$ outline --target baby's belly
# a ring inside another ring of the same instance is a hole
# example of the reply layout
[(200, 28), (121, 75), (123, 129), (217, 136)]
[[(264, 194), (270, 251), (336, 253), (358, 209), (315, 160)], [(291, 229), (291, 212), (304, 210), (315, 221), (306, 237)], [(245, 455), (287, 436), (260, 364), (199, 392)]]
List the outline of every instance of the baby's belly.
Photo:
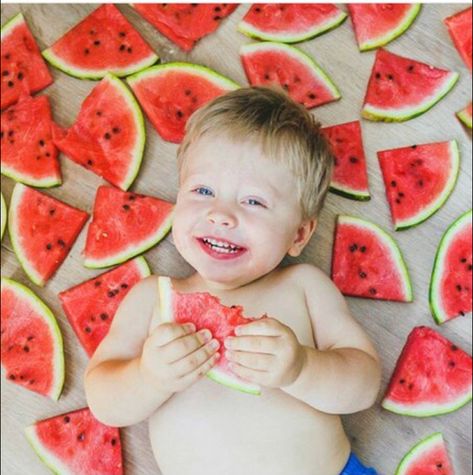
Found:
[(155, 413), (150, 420), (150, 438), (154, 453), (163, 475), (338, 475), (348, 459), (350, 448), (339, 417), (321, 413), (279, 390), (265, 390), (261, 396), (247, 395), (204, 379), (182, 393), (176, 394)]

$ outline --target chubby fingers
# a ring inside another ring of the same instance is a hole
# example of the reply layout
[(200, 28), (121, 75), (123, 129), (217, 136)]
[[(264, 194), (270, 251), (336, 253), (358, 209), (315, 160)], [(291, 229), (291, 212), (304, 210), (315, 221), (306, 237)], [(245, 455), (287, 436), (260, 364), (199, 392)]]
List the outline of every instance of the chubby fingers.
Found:
[(254, 336), (258, 335), (263, 336), (280, 336), (284, 331), (284, 325), (280, 322), (274, 318), (266, 317), (267, 318), (262, 318), (250, 323), (240, 326), (236, 328), (235, 333), (238, 336), (242, 336), (249, 335)]
[(250, 369), (261, 371), (268, 371), (274, 364), (274, 355), (268, 354), (254, 353), (235, 351), (228, 351), (228, 349), (225, 353), (226, 358), (233, 364)]

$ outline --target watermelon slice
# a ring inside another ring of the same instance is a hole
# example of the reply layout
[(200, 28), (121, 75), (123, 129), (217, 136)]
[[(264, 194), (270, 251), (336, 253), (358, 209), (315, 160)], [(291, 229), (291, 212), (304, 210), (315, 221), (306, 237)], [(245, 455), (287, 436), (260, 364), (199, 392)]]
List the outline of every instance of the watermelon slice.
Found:
[(438, 102), (451, 90), (458, 80), (460, 74), (441, 69), (407, 58), (396, 55), (381, 48), (377, 50), (376, 57), (366, 93), (362, 112), (362, 116), (370, 120), (390, 122), (394, 121), (401, 122), (411, 119), (422, 114), (431, 108)]
[(1, 206), (0, 217), (1, 221), (0, 226), (0, 240), (1, 238), (2, 240), (7, 221), (7, 209), (5, 201), (2, 193), (0, 191), (0, 208)]
[(470, 129), (472, 129), (472, 102), (470, 102), (468, 106), (463, 109), (456, 114), (459, 119), (464, 125)]
[(276, 41), (286, 43), (295, 43), (308, 40), (336, 28), (345, 21), (348, 15), (333, 4), (287, 4), (259, 3), (251, 6), (246, 14), (238, 25), (238, 30), (249, 37), (269, 41)]
[(98, 188), (95, 200), (93, 214), (93, 220), (89, 225), (84, 253), (85, 257), (84, 266), (92, 268), (99, 268), (111, 266), (125, 261), (147, 250), (162, 240), (171, 228), (173, 204), (154, 197), (123, 191), (107, 186), (102, 186)]
[(89, 357), (93, 355), (97, 347), (108, 332), (117, 309), (119, 305), (129, 291), (137, 282), (150, 274), (150, 270), (144, 258), (138, 257), (107, 272), (97, 276), (60, 293), (59, 297), (65, 313), (78, 338)]
[(470, 7), (455, 14), (445, 19), (444, 22), (446, 25), (457, 50), (465, 63), (471, 71), (472, 67), (472, 13), (473, 9)]
[(54, 316), (51, 311), (36, 294), (23, 285), (10, 279), (1, 277), (1, 362), (8, 380), (27, 389), (49, 397), (55, 400), (59, 398), (64, 382), (64, 362), (63, 343), (61, 333)]
[[(218, 298), (207, 293), (180, 293), (173, 290), (170, 277), (159, 277), (160, 315), (162, 322), (176, 322), (181, 324), (190, 322), (195, 324), (197, 331), (204, 328), (210, 330), (212, 337), (218, 340), (220, 344), (220, 348), (224, 348), (224, 340), (230, 336), (236, 336), (234, 331), (237, 326), (252, 322), (255, 318), (243, 316), (243, 307), (239, 306), (228, 307), (221, 304)], [(240, 379), (229, 369), (228, 361), (223, 353), (215, 366), (206, 374), (209, 378), (223, 385), (251, 394), (259, 395), (261, 391), (259, 386)]]
[(121, 189), (126, 190), (132, 184), (138, 173), (141, 164), (145, 142), (144, 120), (139, 106), (131, 93), (122, 81), (112, 75), (107, 75), (92, 91), (83, 103), (74, 125), (65, 131), (57, 127), (53, 131), (53, 136), (55, 143), (59, 149), (75, 162), (90, 170)]
[(141, 16), (154, 26), (157, 30), (185, 51), (190, 51), (199, 40), (215, 31), (220, 26), (221, 22), (237, 8), (238, 4), (159, 4), (147, 3), (145, 4), (134, 4), (133, 6)]
[(87, 213), (45, 194), (21, 184), (17, 183), (12, 194), (9, 213), (9, 228), (10, 240), (17, 257), (25, 272), (34, 284), (41, 286), (54, 274), (67, 256), (88, 217)]
[(368, 3), (364, 4), (347, 4), (349, 10), (353, 25), (358, 46), (361, 51), (366, 51), (374, 49), (387, 44), (401, 35), (410, 27), (422, 8), (420, 4), (400, 4), (387, 3), (371, 4)]
[(328, 140), (332, 149), (334, 156), (334, 169), (331, 183), (330, 190), (335, 193), (345, 197), (357, 200), (364, 201), (370, 200), (370, 195), (368, 187), (367, 165), (363, 145), (361, 129), (361, 125), (359, 121), (351, 122), (322, 128), (321, 131)]
[(341, 98), (340, 92), (331, 80), (312, 58), (296, 48), (282, 43), (264, 42), (244, 45), (240, 48), (240, 56), (250, 85), (279, 85), (284, 88), (292, 99), (310, 109), (337, 100)]
[(386, 409), (397, 414), (419, 417), (426, 417), (448, 413), (457, 410), (472, 400), (472, 357), (431, 328), (421, 326), (413, 329), (410, 334), (400, 356), (381, 405)]
[(394, 475), (454, 475), (453, 468), (449, 459), (444, 440), (441, 433), (435, 433), (416, 444), (406, 455), (402, 460)]
[(452, 192), (456, 183), (460, 167), (460, 154), (456, 140), (430, 144), (417, 145), (378, 152), (378, 157), (383, 175), (386, 192), (391, 211), (392, 219), (396, 230), (403, 230), (417, 225), (426, 220), (440, 209)]
[(119, 429), (107, 426), (95, 419), (88, 407), (40, 421), (26, 428), (25, 433), (28, 440), (39, 457), (54, 473), (68, 475), (123, 475), (122, 453)]
[(1, 29), (1, 54), (0, 67), (2, 72), (1, 77), (1, 91), (0, 108), (4, 109), (17, 101), (21, 95), (28, 95), (39, 91), (50, 85), (54, 81), (41, 55), (38, 47), (28, 27), (22, 14), (20, 13), (7, 22)]
[(1, 113), (1, 173), (15, 180), (37, 187), (49, 187), (58, 185), (62, 183), (60, 166), (57, 157), (57, 149), (53, 143), (51, 130), (52, 122), (50, 103), (47, 96), (41, 96), (34, 98), (30, 96), (25, 96), (17, 103)]
[(58, 40), (49, 48), (43, 51), (43, 56), (55, 67), (72, 76), (80, 78), (98, 79), (102, 78), (108, 73), (112, 73), (117, 76), (124, 76), (134, 73), (155, 63), (159, 58), (128, 21), (113, 4), (104, 4), (95, 10)]
[(472, 246), (472, 211), (470, 210), (462, 215), (452, 223), (443, 236), (436, 254), (430, 285), (429, 298), (432, 313), (437, 323), (441, 324), (460, 315), (464, 315), (472, 310), (472, 271), (473, 267)]
[(412, 288), (407, 268), (399, 248), (394, 240), (384, 231), (376, 225), (366, 220), (349, 216), (338, 216), (335, 234), (332, 263), (332, 279), (341, 292), (346, 295), (369, 298), (405, 302), (411, 302), (413, 298)]
[(238, 84), (208, 68), (190, 63), (168, 63), (161, 65), (155, 66), (128, 78), (127, 81), (151, 122), (163, 139), (175, 143), (180, 143), (183, 139), (186, 122), (195, 110), (211, 100), (228, 92), (239, 88)]

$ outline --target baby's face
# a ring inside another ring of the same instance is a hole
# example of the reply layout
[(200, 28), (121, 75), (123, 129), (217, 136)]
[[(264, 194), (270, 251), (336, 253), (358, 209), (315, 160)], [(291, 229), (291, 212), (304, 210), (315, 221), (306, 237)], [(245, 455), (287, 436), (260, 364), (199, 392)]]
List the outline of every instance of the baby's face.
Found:
[(181, 171), (180, 184), (173, 225), (173, 238), (179, 252), (209, 284), (222, 288), (235, 288), (255, 280), (273, 270), (288, 252), (296, 237), (302, 218), (302, 212), (296, 188), (296, 179), (287, 166), (264, 157), (260, 146), (252, 142), (236, 143), (226, 138), (204, 137), (190, 147)]

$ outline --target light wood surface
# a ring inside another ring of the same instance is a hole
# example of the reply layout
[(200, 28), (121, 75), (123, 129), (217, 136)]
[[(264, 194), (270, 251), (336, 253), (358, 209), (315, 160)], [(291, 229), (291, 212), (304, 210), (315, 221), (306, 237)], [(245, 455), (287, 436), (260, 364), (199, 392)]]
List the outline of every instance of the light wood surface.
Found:
[[(429, 311), (427, 295), (432, 264), (438, 242), (449, 223), (471, 206), (471, 137), (454, 117), (454, 112), (463, 108), (471, 98), (471, 76), (451, 43), (442, 19), (466, 7), (466, 5), (425, 5), (413, 28), (388, 46), (390, 51), (461, 72), (459, 84), (444, 100), (423, 116), (401, 124), (362, 123), (372, 197), (369, 203), (358, 203), (330, 194), (321, 216), (318, 231), (299, 261), (310, 262), (329, 272), (335, 215), (345, 213), (372, 219), (395, 235), (408, 263), (415, 291), (415, 303), (403, 304), (349, 298), (350, 309), (375, 341), (383, 362), (383, 392), (408, 333), (416, 325), (435, 325)], [(15, 258), (7, 235), (2, 242), (1, 273), (26, 284), (41, 296), (56, 314), (64, 336), (67, 374), (64, 393), (56, 403), (2, 380), (1, 403), (2, 475), (40, 475), (48, 473), (26, 441), (22, 429), (35, 421), (86, 405), (82, 379), (87, 359), (63, 313), (57, 297), (57, 293), (100, 272), (83, 268), (81, 256), (86, 234), (84, 229), (64, 264), (42, 290), (30, 283)], [(393, 231), (375, 151), (413, 144), (447, 140), (458, 139), (462, 155), (461, 174), (452, 196), (438, 213), (417, 228), (399, 233)], [(443, 431), (457, 475), (471, 474), (471, 404), (452, 414), (424, 419), (397, 416), (380, 408), (381, 393), (375, 406), (367, 411), (343, 418), (356, 452), (383, 475), (392, 475), (405, 452), (420, 439), (436, 431)], [(361, 54), (357, 49), (349, 19), (340, 28), (298, 46), (312, 55), (331, 76), (342, 92), (343, 100), (312, 110), (325, 126), (358, 119), (374, 56), (373, 52)], [(248, 5), (242, 5), (223, 23), (217, 33), (201, 41), (191, 54), (186, 55), (157, 32), (127, 5), (119, 5), (120, 9), (142, 34), (164, 62), (186, 60), (211, 67), (241, 84), (247, 84), (238, 56), (239, 45), (252, 41), (236, 31), (236, 25), (248, 9)], [(1, 9), (2, 24), (19, 11), (23, 12), (41, 49), (50, 45), (68, 29), (94, 9), (96, 5), (46, 4), (24, 5), (4, 4)], [(175, 200), (177, 187), (175, 156), (176, 146), (163, 141), (147, 122), (147, 144), (142, 168), (131, 190)], [(50, 67), (56, 81), (44, 92), (50, 96), (55, 120), (64, 127), (72, 124), (84, 99), (96, 83), (72, 78)], [(90, 212), (100, 179), (62, 156), (63, 185), (47, 193)], [(146, 423), (122, 430), (126, 475), (148, 475), (160, 473), (153, 458), (147, 436)], [(164, 241), (145, 255), (154, 273), (183, 276), (191, 270), (178, 254), (169, 235)], [(440, 332), (471, 353), (471, 315), (442, 325)], [(14, 182), (2, 176), (2, 189), (8, 204)]]

